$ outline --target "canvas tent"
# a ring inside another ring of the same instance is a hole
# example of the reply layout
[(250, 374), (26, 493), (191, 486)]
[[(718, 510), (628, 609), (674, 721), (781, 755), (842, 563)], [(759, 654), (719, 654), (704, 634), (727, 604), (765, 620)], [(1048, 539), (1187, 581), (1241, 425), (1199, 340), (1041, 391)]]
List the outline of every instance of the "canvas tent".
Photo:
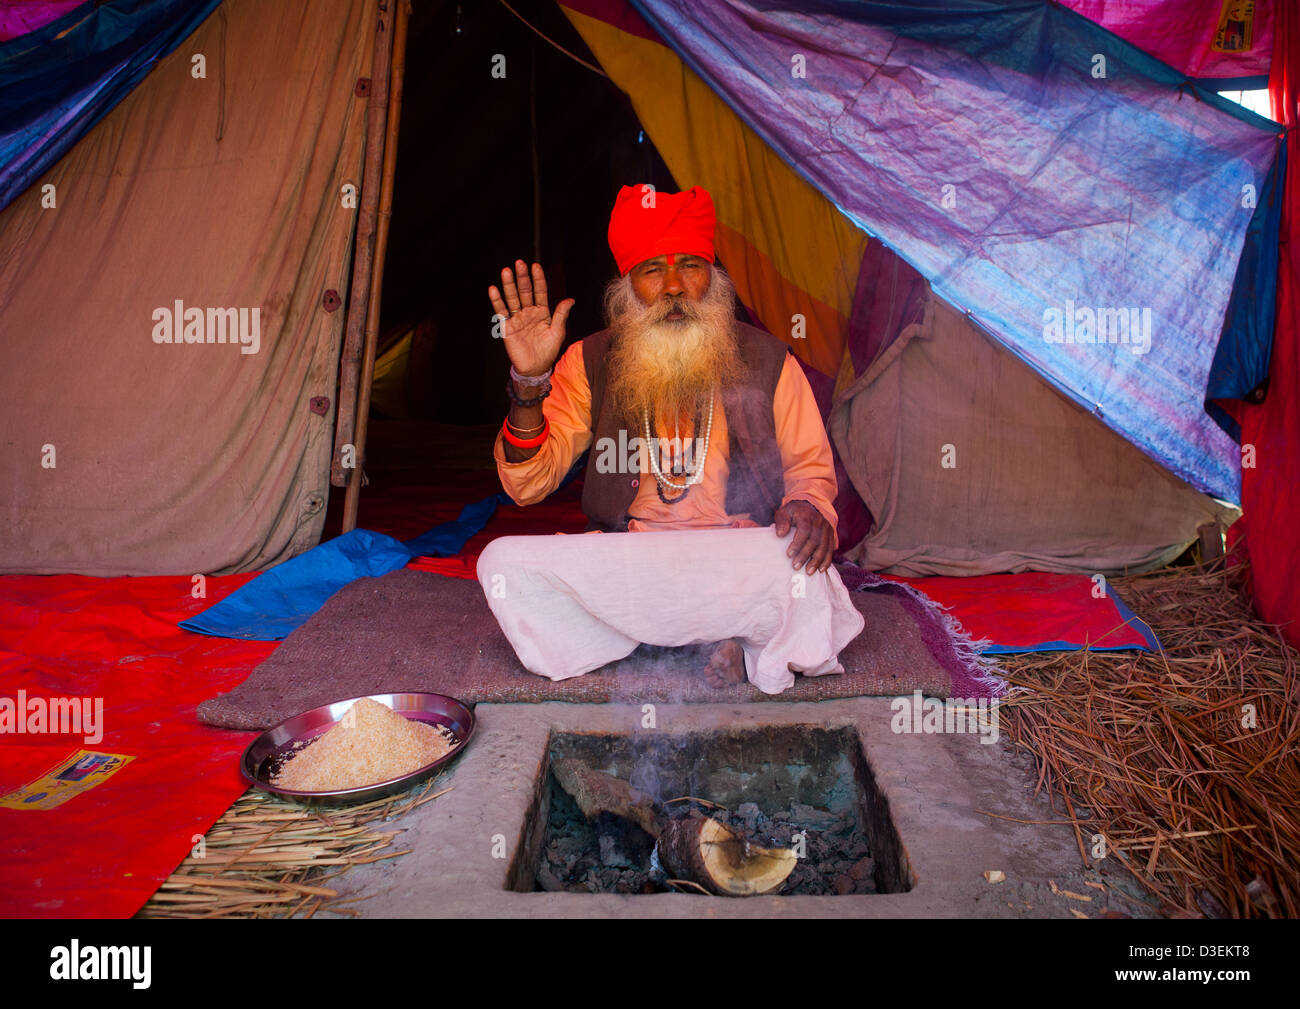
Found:
[[(1269, 4), (1256, 4), (1247, 32), (1190, 0), (1126, 8), (1089, 2), (717, 2), (572, 0), (559, 9), (613, 86), (625, 95), (676, 184), (709, 187), (719, 208), (718, 253), (752, 318), (791, 343), (823, 404), (841, 468), (841, 540), (851, 558), (904, 573), (1132, 569), (1170, 560), (1207, 520), (1227, 523), (1241, 498), (1261, 565), (1288, 541), (1271, 503), (1254, 526), (1236, 438), (1263, 422), (1250, 408), (1270, 379), (1284, 154), (1279, 127), (1217, 96), (1216, 82), (1258, 79), (1287, 36)], [(301, 4), (120, 0), (100, 5), (46, 5), (55, 19), (0, 46), (0, 298), (7, 521), (0, 542), (4, 571), (106, 574), (259, 570), (317, 542), (328, 492), (339, 352), (351, 273), (356, 213), (339, 194), (362, 181), (367, 101), (356, 82), (371, 75), (378, 0), (310, 0)], [(207, 309), (258, 309), (259, 346), (156, 341), (156, 312), (171, 308), (184, 342), (185, 307)], [(1150, 322), (1148, 347), (1064, 330), (1079, 310)], [(492, 202), (476, 136), (441, 152), (459, 163), (461, 208)], [(438, 61), (451, 40), (412, 33), (411, 62)], [(1264, 480), (1295, 466), (1294, 441), (1275, 440)], [(1265, 587), (1280, 617), (1295, 594), (1276, 572)], [(1293, 394), (1274, 372), (1267, 397), (1284, 418)], [(457, 4), (428, 4), (429, 18), (474, 19)], [(1292, 353), (1289, 321), (1276, 353)], [(394, 221), (404, 216), (400, 174)]]

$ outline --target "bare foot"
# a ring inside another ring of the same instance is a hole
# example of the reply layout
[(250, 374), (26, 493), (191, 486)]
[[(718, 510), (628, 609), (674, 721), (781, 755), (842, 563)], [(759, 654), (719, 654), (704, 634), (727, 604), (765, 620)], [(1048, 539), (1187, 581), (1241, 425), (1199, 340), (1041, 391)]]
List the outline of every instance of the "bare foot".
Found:
[(737, 639), (728, 639), (714, 645), (702, 674), (706, 682), (715, 689), (744, 682), (746, 678), (743, 651)]

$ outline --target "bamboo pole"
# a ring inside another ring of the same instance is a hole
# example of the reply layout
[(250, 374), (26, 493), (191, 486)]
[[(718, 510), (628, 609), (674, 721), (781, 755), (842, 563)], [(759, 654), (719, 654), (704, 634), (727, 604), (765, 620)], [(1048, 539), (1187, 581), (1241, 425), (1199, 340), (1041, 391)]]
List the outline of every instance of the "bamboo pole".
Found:
[(349, 290), (346, 330), (342, 354), (335, 443), (331, 469), (331, 484), (340, 487), (346, 486), (354, 472), (360, 472), (359, 459), (354, 470), (343, 466), (343, 450), (354, 442), (358, 382), (362, 351), (363, 328), (367, 315), (376, 238), (376, 224), (388, 102), (392, 35), (388, 0), (379, 0), (378, 4), (361, 198), (358, 213), (352, 275)]
[(409, 0), (396, 0), (387, 130), (385, 143), (378, 223), (371, 278), (371, 291), (367, 313), (364, 350), (355, 417), (356, 466), (347, 484), (342, 529), (346, 533), (355, 528), (368, 430), (368, 417), (376, 357), (380, 319), (383, 275), (390, 224), (402, 100), (408, 20), (410, 12)]

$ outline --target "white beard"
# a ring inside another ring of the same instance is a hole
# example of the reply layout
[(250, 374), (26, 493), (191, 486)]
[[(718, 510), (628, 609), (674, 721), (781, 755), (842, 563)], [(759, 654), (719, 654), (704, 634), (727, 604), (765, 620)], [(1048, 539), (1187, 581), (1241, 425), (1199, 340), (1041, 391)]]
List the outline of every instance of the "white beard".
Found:
[[(611, 281), (605, 295), (606, 314), (613, 336), (608, 363), (608, 388), (620, 413), (639, 429), (644, 416), (688, 416), (707, 407), (717, 389), (738, 383), (744, 371), (738, 352), (734, 286), (723, 270), (713, 267), (708, 292), (698, 302), (681, 297), (644, 305), (633, 290), (630, 275)], [(666, 317), (676, 307), (686, 316), (672, 321)]]

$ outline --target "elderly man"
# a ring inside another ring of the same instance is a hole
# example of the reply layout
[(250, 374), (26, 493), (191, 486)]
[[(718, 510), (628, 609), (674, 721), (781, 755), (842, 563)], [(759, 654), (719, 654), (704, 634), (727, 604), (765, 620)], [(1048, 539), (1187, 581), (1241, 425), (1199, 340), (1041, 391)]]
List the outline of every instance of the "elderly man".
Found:
[(588, 450), (582, 506), (598, 536), (505, 537), (495, 540), (479, 558), (478, 574), (489, 604), (525, 668), (557, 680), (581, 674), (629, 654), (640, 644), (702, 647), (702, 675), (714, 687), (749, 680), (765, 692), (777, 693), (794, 683), (794, 675), (843, 672), (836, 655), (864, 626), (830, 561), (836, 544), (835, 479), (829, 443), (807, 380), (783, 342), (735, 319), (735, 287), (713, 261), (714, 208), (710, 195), (699, 186), (675, 195), (624, 186), (611, 215), (608, 238), (621, 275), (605, 291), (608, 328), (572, 345), (557, 362), (572, 298), (550, 309), (542, 267), (517, 261), (488, 292), (511, 360), (510, 409), (494, 451), (504, 489), (520, 506), (540, 501), (557, 488), (576, 459)]

